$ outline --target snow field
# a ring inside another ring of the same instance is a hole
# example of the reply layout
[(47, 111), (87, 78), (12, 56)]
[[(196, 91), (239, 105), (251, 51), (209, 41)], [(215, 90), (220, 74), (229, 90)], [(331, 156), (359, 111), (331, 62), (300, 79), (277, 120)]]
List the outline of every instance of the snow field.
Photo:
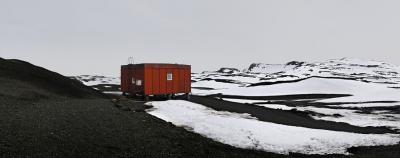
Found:
[(350, 147), (363, 146), (390, 145), (400, 142), (400, 136), (392, 134), (362, 134), (324, 130), (290, 126), (260, 121), (247, 115), (228, 112), (224, 112), (216, 111), (198, 104), (179, 100), (170, 100), (168, 101), (148, 102), (154, 107), (148, 113), (169, 122), (205, 136), (214, 140), (237, 147), (260, 150), (277, 153), (286, 154), (291, 152), (309, 154), (350, 154), (345, 150)]

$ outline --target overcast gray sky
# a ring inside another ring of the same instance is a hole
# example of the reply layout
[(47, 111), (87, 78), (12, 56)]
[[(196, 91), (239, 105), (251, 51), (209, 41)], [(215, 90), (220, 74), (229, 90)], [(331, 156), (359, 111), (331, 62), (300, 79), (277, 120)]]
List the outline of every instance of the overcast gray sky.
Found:
[(119, 75), (120, 64), (126, 64), (128, 57), (133, 56), (136, 62), (159, 62), (191, 64), (193, 71), (214, 70), (222, 66), (244, 68), (254, 62), (273, 63), (284, 63), (292, 60), (315, 61), (345, 57), (353, 57), (380, 60), (400, 65), (400, 1), (395, 0), (234, 0), (0, 0), (0, 56), (4, 58), (15, 58), (22, 59), (66, 75), (88, 74)]

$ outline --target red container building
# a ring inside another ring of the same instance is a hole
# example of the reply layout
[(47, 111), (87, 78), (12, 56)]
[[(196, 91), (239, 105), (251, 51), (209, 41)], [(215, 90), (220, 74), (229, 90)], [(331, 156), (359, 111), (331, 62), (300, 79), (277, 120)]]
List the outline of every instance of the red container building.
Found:
[(133, 64), (125, 65), (121, 66), (121, 90), (123, 94), (138, 95), (143, 95), (147, 101), (149, 96), (160, 95), (164, 95), (170, 97), (178, 93), (184, 93), (189, 100), (189, 94), (191, 91), (191, 65), (171, 64), (163, 64), (145, 63), (143, 64)]

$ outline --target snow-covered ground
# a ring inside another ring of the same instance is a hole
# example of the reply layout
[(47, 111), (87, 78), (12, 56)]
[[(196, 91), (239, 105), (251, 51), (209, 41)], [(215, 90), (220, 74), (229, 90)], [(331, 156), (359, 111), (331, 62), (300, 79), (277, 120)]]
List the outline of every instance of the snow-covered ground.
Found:
[[(394, 130), (400, 130), (400, 112), (396, 109), (400, 104), (400, 89), (392, 87), (400, 87), (400, 67), (382, 62), (349, 58), (310, 63), (293, 61), (285, 64), (265, 64), (259, 63), (253, 64), (247, 69), (243, 71), (230, 68), (223, 68), (219, 70), (192, 74), (192, 95), (204, 95), (217, 94), (242, 96), (267, 96), (309, 94), (347, 94), (352, 96), (326, 99), (308, 99), (307, 105), (263, 104), (269, 100), (234, 99), (222, 98), (228, 101), (242, 103), (247, 103), (274, 109), (289, 110), (310, 111), (310, 116), (315, 119), (336, 122), (342, 122), (361, 127), (373, 126), (378, 127), (388, 127)], [(361, 134), (288, 126), (260, 121), (247, 115), (212, 110), (201, 105), (183, 101), (167, 101), (163, 102), (150, 102), (154, 107), (149, 113), (155, 116), (220, 142), (243, 148), (250, 148), (285, 154), (292, 152), (311, 154), (326, 154), (333, 153), (346, 154), (346, 148), (354, 146), (367, 146), (395, 144), (400, 140), (399, 135), (383, 134)], [(83, 75), (72, 77), (95, 89), (98, 84), (105, 84), (97, 88), (109, 94), (120, 94), (120, 92), (107, 90), (107, 85), (120, 85), (120, 79), (116, 77), (111, 77)], [(373, 109), (368, 112), (359, 112), (366, 108)], [(323, 106), (314, 106), (310, 103), (325, 105)], [(312, 115), (316, 113), (321, 115)]]
[(393, 134), (361, 134), (314, 129), (290, 126), (260, 121), (247, 115), (228, 112), (224, 112), (216, 111), (198, 104), (185, 101), (175, 100), (157, 101), (147, 103), (155, 107), (148, 111), (148, 113), (164, 120), (171, 122), (176, 125), (180, 126), (209, 138), (234, 146), (242, 148), (247, 148), (261, 150), (278, 153), (287, 154), (291, 152), (309, 154), (348, 154), (346, 149), (350, 147), (363, 146), (389, 145), (398, 143), (400, 140), (400, 136)]
[[(217, 72), (207, 72), (193, 75), (193, 80), (197, 81), (191, 84), (194, 87), (204, 87), (202, 88), (193, 88), (192, 93), (196, 95), (204, 95), (217, 94), (243, 96), (269, 96), (284, 95), (307, 94), (348, 94), (353, 96), (315, 100), (316, 103), (328, 103), (326, 108), (300, 105), (293, 107), (277, 104), (258, 104), (269, 100), (234, 99), (222, 98), (225, 100), (233, 102), (255, 104), (255, 106), (263, 106), (269, 108), (284, 110), (290, 110), (295, 109), (301, 111), (311, 111), (322, 115), (310, 115), (313, 119), (347, 123), (351, 125), (363, 127), (371, 126), (380, 127), (388, 127), (396, 130), (400, 130), (400, 113), (395, 111), (385, 110), (373, 110), (369, 113), (360, 113), (357, 108), (391, 107), (396, 106), (400, 106), (400, 89), (390, 88), (393, 87), (400, 87), (400, 67), (382, 62), (362, 60), (350, 58), (345, 58), (337, 60), (331, 60), (324, 62), (311, 63), (299, 62), (292, 62), (285, 64), (252, 64), (246, 72), (233, 72), (229, 74)], [(281, 81), (295, 81), (288, 83), (269, 84), (263, 85), (259, 83), (275, 83)], [(328, 138), (327, 137), (326, 142), (331, 143), (337, 142)], [(305, 134), (298, 137), (306, 137), (309, 135)], [(292, 143), (297, 144), (295, 137)], [(260, 141), (265, 138), (259, 138)]]
[[(301, 94), (350, 94), (354, 96), (319, 100), (315, 102), (325, 103), (344, 102), (354, 102), (358, 104), (349, 104), (327, 105), (336, 108), (334, 109), (329, 108), (313, 107), (309, 106), (305, 107), (300, 106), (294, 107), (288, 107), (284, 105), (279, 105), (261, 104), (261, 106), (278, 109), (287, 110), (295, 109), (302, 111), (310, 111), (322, 114), (326, 114), (326, 116), (310, 116), (315, 119), (346, 123), (357, 126), (364, 127), (368, 126), (387, 127), (394, 129), (400, 129), (400, 114), (376, 113), (365, 114), (356, 112), (358, 110), (340, 109), (341, 108), (354, 107), (358, 108), (365, 107), (381, 107), (400, 106), (400, 90), (389, 88), (384, 85), (376, 83), (368, 83), (350, 80), (319, 78), (312, 78), (301, 81), (292, 83), (285, 83), (265, 86), (247, 87), (235, 86), (235, 85), (223, 87), (219, 86), (214, 90), (205, 90), (193, 89), (193, 93), (200, 95), (221, 93), (227, 95), (250, 96), (280, 95)], [(241, 103), (248, 103), (252, 104), (261, 102), (265, 102), (269, 100), (233, 99), (225, 98), (224, 100)], [(393, 103), (358, 103), (361, 102), (369, 102), (371, 101), (396, 101)], [(213, 81), (208, 85), (213, 87)], [(204, 80), (202, 84), (205, 85)]]

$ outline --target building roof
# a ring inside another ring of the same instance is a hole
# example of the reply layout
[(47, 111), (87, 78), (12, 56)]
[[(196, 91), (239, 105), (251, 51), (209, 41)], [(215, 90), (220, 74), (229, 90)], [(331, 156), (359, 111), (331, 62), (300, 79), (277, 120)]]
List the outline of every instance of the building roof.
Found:
[(191, 65), (179, 64), (162, 63), (140, 63), (138, 64), (133, 64), (123, 65), (120, 67), (125, 68), (130, 68), (147, 67), (156, 67), (160, 68), (158, 67), (167, 68), (176, 68), (189, 67), (190, 69)]

